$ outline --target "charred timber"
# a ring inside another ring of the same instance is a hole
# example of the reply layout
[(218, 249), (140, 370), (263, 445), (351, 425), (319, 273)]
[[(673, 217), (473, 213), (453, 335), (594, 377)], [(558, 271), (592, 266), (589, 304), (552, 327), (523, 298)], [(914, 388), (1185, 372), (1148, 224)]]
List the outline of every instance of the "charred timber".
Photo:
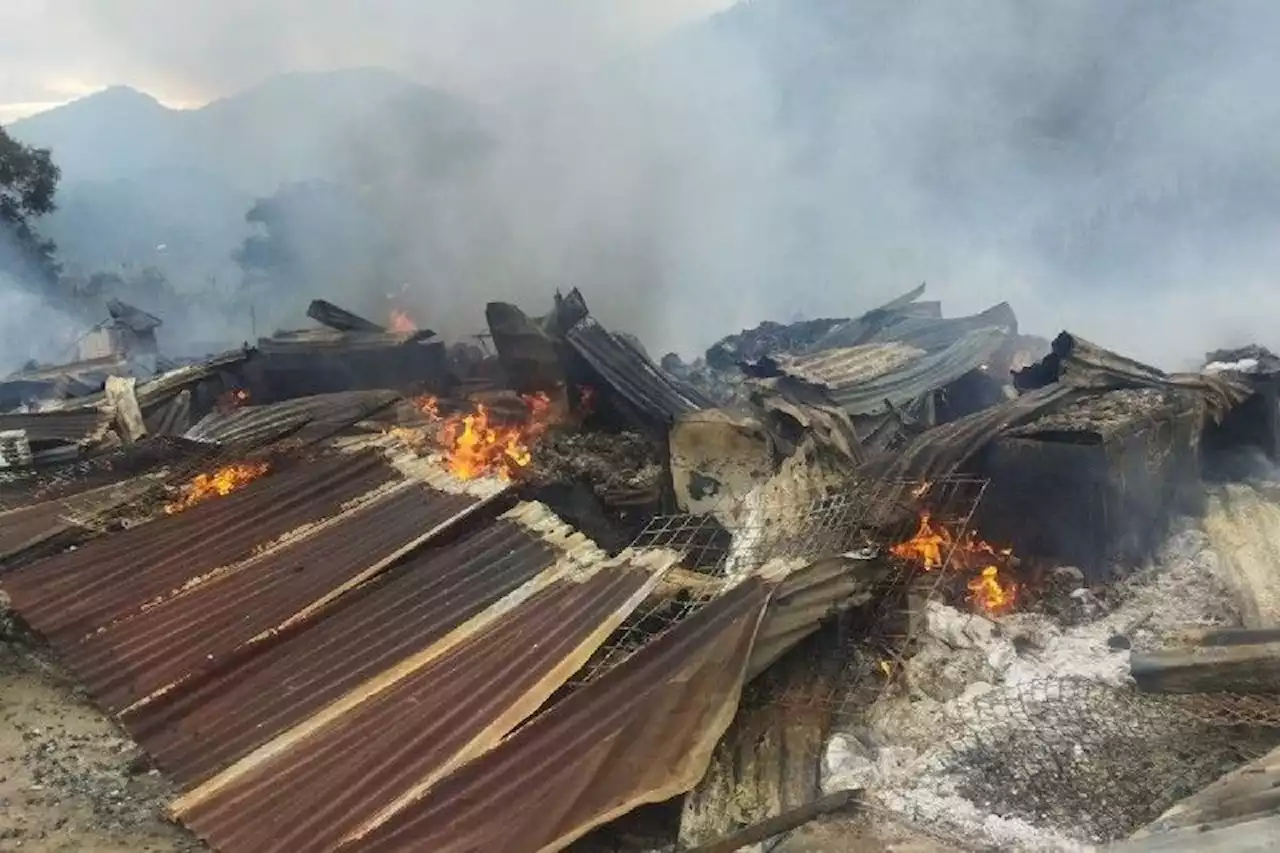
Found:
[(323, 299), (316, 299), (311, 302), (306, 313), (308, 317), (332, 329), (343, 332), (359, 332), (384, 333), (386, 329), (360, 316), (339, 307)]
[(824, 815), (843, 810), (858, 800), (861, 792), (857, 790), (842, 790), (762, 821), (711, 843), (688, 849), (685, 853), (730, 853), (796, 829)]
[(1280, 642), (1238, 645), (1201, 646), (1189, 649), (1171, 649), (1132, 655), (1130, 664), (1131, 674), (1139, 689), (1151, 693), (1191, 694), (1197, 693), (1272, 694), (1280, 693)]

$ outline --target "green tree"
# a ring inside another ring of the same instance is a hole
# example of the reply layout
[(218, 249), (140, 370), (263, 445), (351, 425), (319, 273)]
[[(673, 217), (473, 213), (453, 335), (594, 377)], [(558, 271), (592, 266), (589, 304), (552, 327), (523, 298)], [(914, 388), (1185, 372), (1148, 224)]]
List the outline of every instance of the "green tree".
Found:
[(41, 238), (33, 226), (35, 220), (55, 210), (55, 194), (61, 173), (53, 161), (49, 150), (31, 147), (15, 140), (0, 126), (0, 246), (0, 269), (17, 274), (22, 278), (32, 278), (47, 285), (57, 281), (59, 269), (54, 257), (55, 245), (50, 241)]

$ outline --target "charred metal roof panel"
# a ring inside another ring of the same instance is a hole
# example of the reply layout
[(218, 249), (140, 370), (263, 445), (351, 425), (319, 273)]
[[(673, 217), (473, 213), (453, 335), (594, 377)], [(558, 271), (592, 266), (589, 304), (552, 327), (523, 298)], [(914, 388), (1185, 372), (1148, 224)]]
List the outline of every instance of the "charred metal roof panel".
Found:
[(185, 786), (201, 782), (406, 657), (419, 653), (519, 588), (560, 559), (583, 563), (604, 561), (606, 555), (539, 504), (522, 504), (481, 530), (461, 540), (417, 554), (382, 580), (350, 595), (309, 627), (262, 651), (253, 661), (222, 673), (190, 690), (176, 690), (123, 716), (123, 722), (164, 771)]
[[(461, 768), (362, 837), (353, 837), (339, 850), (352, 853), (473, 853), (477, 851), (552, 851), (562, 849), (592, 829), (643, 804), (665, 801), (692, 788), (705, 772), (715, 745), (734, 717), (747, 664), (769, 595), (769, 586), (755, 578), (729, 591), (611, 670), (572, 693), (508, 737), (499, 746)], [(226, 853), (273, 848), (239, 844), (216, 845)], [(224, 813), (222, 820), (234, 826), (234, 813)]]
[(904, 364), (898, 369), (870, 379), (832, 390), (829, 395), (835, 403), (853, 416), (871, 416), (887, 412), (891, 407), (899, 407), (941, 388), (987, 363), (1007, 338), (1007, 332), (1001, 327), (979, 329), (968, 333), (946, 349), (920, 357)]
[(436, 492), (418, 484), (409, 484), (338, 517), (330, 525), (236, 569), (212, 578), (123, 620), (99, 630), (65, 649), (66, 662), (98, 702), (114, 713), (186, 678), (225, 664), (228, 658), (255, 640), (279, 630), (296, 617), (353, 584), (410, 545), (466, 515), (481, 503), (470, 495)]
[(434, 336), (434, 332), (427, 330), (412, 332), (344, 332), (325, 328), (283, 332), (269, 338), (261, 338), (258, 344), (259, 350), (265, 355), (288, 354), (302, 354), (312, 351), (350, 351), (391, 348), (413, 343), (421, 343)]
[(59, 501), (49, 501), (40, 504), (0, 513), (0, 568), (3, 562), (29, 548), (46, 541), (78, 526), (68, 518), (66, 509)]
[(149, 437), (133, 444), (120, 446), (65, 464), (9, 473), (0, 485), (0, 511), (33, 505), (44, 501), (60, 499), (117, 483), (168, 466), (193, 466), (212, 455), (217, 449), (204, 444), (171, 437)]
[(608, 331), (589, 315), (571, 328), (566, 337), (577, 353), (618, 393), (639, 410), (669, 421), (687, 412), (714, 407), (714, 403), (703, 394), (666, 373), (633, 344), (623, 337)]
[[(64, 537), (70, 535), (70, 541), (76, 541), (98, 524), (102, 517), (158, 488), (155, 479), (135, 478), (57, 500), (49, 500), (27, 507), (0, 514), (0, 567), (19, 565), (34, 558), (30, 552), (50, 549), (68, 541)], [(20, 574), (16, 570), (4, 577), (5, 588), (11, 588), (11, 580)]]
[(925, 355), (923, 350), (894, 342), (832, 349), (809, 355), (780, 360), (779, 367), (785, 374), (831, 389), (846, 389), (895, 372)]
[[(576, 671), (644, 597), (655, 577), (650, 571), (625, 562), (606, 566), (586, 580), (562, 579), (530, 598), (481, 633), (377, 693), (368, 696), (335, 720), (223, 782), (218, 778), (175, 803), (174, 811), (190, 829), (224, 853), (257, 853), (332, 850), (348, 835), (405, 805), (447, 772), (489, 749), (537, 708)], [(507, 809), (489, 813), (488, 820), (512, 817)], [(500, 846), (473, 849), (511, 850)]]
[(90, 542), (86, 546), (17, 570), (4, 578), (14, 609), (57, 647), (133, 612), (215, 569), (244, 560), (256, 550), (305, 526), (339, 514), (346, 504), (400, 476), (393, 467), (375, 452), (328, 457), (262, 477), (240, 490), (167, 517)]
[(30, 442), (53, 442), (71, 444), (80, 444), (101, 440), (111, 425), (114, 416), (111, 412), (94, 409), (7, 414), (0, 414), (0, 432), (15, 430), (25, 431)]
[(316, 395), (263, 406), (247, 406), (223, 412), (212, 412), (184, 434), (187, 439), (225, 444), (254, 446), (266, 443), (318, 421), (337, 429), (346, 427), (391, 404), (401, 395), (393, 391), (375, 390)]

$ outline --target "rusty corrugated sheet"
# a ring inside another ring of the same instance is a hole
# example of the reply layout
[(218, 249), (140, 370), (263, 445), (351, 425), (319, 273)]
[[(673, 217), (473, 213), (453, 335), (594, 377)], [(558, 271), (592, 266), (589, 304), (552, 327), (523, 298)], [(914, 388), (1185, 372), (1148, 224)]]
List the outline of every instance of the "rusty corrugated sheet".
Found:
[(657, 577), (651, 570), (626, 561), (606, 565), (586, 580), (559, 580), (491, 624), (485, 631), (353, 706), (351, 710), (242, 772), (214, 780), (175, 803), (174, 812), (189, 827), (223, 853), (293, 853), (334, 849), (343, 837), (401, 807), (454, 768), (486, 752), (533, 712), (577, 670), (645, 596)]
[(345, 504), (401, 476), (379, 454), (365, 453), (325, 458), (264, 477), (227, 496), (198, 505), (183, 512), (94, 541), (81, 548), (17, 570), (4, 578), (15, 610), (55, 645), (63, 645), (116, 620), (216, 569), (246, 559), (257, 549), (302, 527), (339, 514)]
[(424, 550), (390, 573), (384, 581), (351, 594), (318, 622), (266, 649), (252, 661), (217, 676), (190, 690), (176, 690), (123, 716), (123, 722), (164, 771), (185, 787), (202, 781), (311, 716), (351, 690), (410, 655), (417, 654), (520, 588), (561, 559), (569, 564), (602, 562), (606, 555), (539, 504), (522, 504), (476, 533), (441, 547)]
[(640, 412), (660, 421), (671, 423), (680, 415), (695, 410), (714, 407), (714, 403), (703, 394), (666, 373), (626, 339), (605, 329), (593, 318), (588, 316), (572, 327), (565, 336), (575, 350), (605, 382)]
[[(62, 648), (67, 664), (99, 703), (114, 713), (184, 680), (226, 665), (228, 659), (257, 638), (265, 637), (345, 586), (357, 581), (409, 546), (459, 520), (482, 503), (470, 494), (452, 494), (431, 489), (420, 483), (410, 482), (338, 517), (330, 523), (240, 567), (222, 573)], [(148, 567), (144, 557), (137, 568), (145, 572)]]
[[(573, 693), (507, 738), (501, 745), (451, 774), (421, 798), (366, 834), (360, 829), (349, 833), (343, 853), (471, 853), (496, 850), (505, 853), (546, 853), (562, 849), (594, 828), (644, 804), (664, 801), (693, 788), (705, 771), (715, 744), (735, 716), (746, 667), (771, 587), (753, 579), (728, 592), (607, 673)], [(235, 832), (235, 814), (225, 813), (229, 839), (252, 837), (251, 832)], [(225, 853), (272, 848), (238, 845), (218, 846)]]
[(0, 432), (15, 430), (25, 431), (29, 441), (33, 443), (50, 443), (83, 444), (101, 440), (111, 425), (113, 417), (112, 412), (93, 409), (7, 414), (0, 414)]

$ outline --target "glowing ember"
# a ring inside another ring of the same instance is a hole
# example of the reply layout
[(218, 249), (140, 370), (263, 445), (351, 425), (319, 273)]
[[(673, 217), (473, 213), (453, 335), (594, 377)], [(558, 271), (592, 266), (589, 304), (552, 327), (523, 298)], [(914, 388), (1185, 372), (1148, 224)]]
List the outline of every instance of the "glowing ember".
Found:
[(968, 601), (978, 609), (993, 615), (1008, 612), (1016, 605), (1018, 586), (1001, 576), (1000, 565), (1007, 565), (1013, 556), (1011, 549), (998, 549), (970, 533), (957, 537), (927, 512), (922, 512), (917, 530), (912, 537), (891, 547), (890, 551), (893, 556), (915, 563), (927, 571), (944, 568), (975, 575), (966, 584), (969, 591)]
[(389, 315), (388, 327), (391, 332), (400, 333), (412, 333), (418, 331), (418, 327), (406, 312), (402, 310), (392, 308)]
[(198, 474), (190, 483), (183, 487), (182, 497), (165, 506), (166, 514), (176, 514), (213, 498), (227, 495), (243, 487), (269, 471), (269, 464), (265, 462), (241, 462), (220, 469), (210, 474)]
[(231, 411), (240, 408), (249, 404), (250, 400), (250, 392), (245, 389), (230, 390), (220, 395), (215, 404), (217, 408), (223, 411)]
[(415, 403), (432, 424), (432, 429), (425, 430), (397, 427), (389, 432), (408, 446), (418, 449), (429, 443), (439, 448), (447, 468), (457, 478), (467, 481), (488, 475), (509, 481), (518, 470), (530, 465), (533, 458), (531, 447), (550, 425), (552, 420), (552, 402), (545, 393), (521, 397), (528, 411), (522, 423), (509, 424), (496, 421), (488, 407), (477, 403), (470, 412), (445, 417), (441, 415), (438, 400), (432, 397), (422, 397)]
[(998, 566), (988, 565), (982, 569), (980, 575), (968, 581), (967, 586), (969, 593), (968, 600), (980, 610), (996, 615), (1009, 611), (1014, 607), (1017, 597), (1017, 584), (1001, 578)]

